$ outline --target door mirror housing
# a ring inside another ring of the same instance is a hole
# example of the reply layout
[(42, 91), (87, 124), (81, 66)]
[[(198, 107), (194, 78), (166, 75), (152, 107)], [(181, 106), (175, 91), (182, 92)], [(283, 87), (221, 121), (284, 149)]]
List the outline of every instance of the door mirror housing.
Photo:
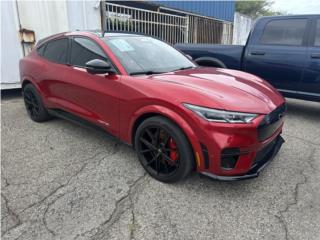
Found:
[(94, 59), (87, 62), (85, 67), (88, 73), (93, 74), (99, 74), (114, 73), (115, 71), (111, 64), (108, 62), (104, 61), (100, 59)]

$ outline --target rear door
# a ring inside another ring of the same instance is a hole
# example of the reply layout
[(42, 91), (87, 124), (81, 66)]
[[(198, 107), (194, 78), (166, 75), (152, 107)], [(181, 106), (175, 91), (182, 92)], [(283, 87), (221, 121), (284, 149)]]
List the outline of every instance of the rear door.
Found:
[(85, 66), (86, 62), (95, 59), (99, 59), (110, 62), (110, 60), (102, 48), (93, 40), (87, 37), (75, 36), (70, 38), (70, 50), (69, 67), (64, 77), (64, 82), (55, 88), (55, 95), (58, 95), (61, 100), (63, 100), (64, 109), (92, 122), (104, 128), (114, 135), (118, 137), (119, 115), (119, 104), (120, 82), (121, 76), (117, 74), (91, 74), (86, 71)]
[(310, 33), (310, 45), (307, 51), (307, 65), (304, 72), (302, 81), (299, 90), (301, 94), (312, 97), (316, 97), (320, 99), (320, 17), (314, 18), (314, 19)]
[[(91, 74), (86, 71), (85, 66), (86, 62), (95, 59), (100, 59), (106, 61), (110, 60), (102, 48), (93, 40), (88, 37), (79, 36), (69, 37), (69, 52), (66, 66), (61, 64), (51, 70), (50, 74), (54, 77), (55, 81), (50, 81), (50, 90), (51, 100), (58, 108), (76, 115), (82, 118), (92, 122), (104, 128), (114, 135), (118, 136), (119, 116), (119, 108), (118, 95), (120, 91), (119, 86), (121, 76), (117, 74)], [(60, 47), (55, 50), (61, 52)]]
[(307, 28), (310, 23), (308, 18), (304, 17), (300, 18), (292, 18), (284, 19), (278, 18), (261, 20), (255, 28), (245, 53), (245, 57), (244, 70), (254, 74), (266, 80), (278, 89), (285, 91), (295, 91), (298, 89), (302, 76), (303, 71), (306, 65), (307, 53)]
[(64, 82), (66, 72), (69, 68), (68, 63), (69, 39), (65, 37), (54, 39), (49, 41), (43, 45), (37, 48), (37, 52), (40, 57), (42, 57), (41, 65), (37, 67), (42, 70), (37, 71), (37, 77), (39, 80), (39, 86), (41, 91), (44, 95), (44, 100), (48, 108), (54, 108), (59, 107), (61, 102), (56, 94), (55, 88)]

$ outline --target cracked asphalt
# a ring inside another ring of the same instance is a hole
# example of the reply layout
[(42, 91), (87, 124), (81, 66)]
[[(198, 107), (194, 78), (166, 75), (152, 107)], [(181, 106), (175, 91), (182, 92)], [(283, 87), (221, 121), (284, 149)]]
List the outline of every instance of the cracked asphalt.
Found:
[(286, 142), (273, 162), (255, 179), (236, 182), (219, 182), (194, 174), (184, 181), (176, 184), (164, 184), (156, 181), (146, 175), (139, 163), (135, 152), (129, 147), (109, 138), (104, 134), (58, 119), (39, 124), (33, 122), (28, 118), (21, 97), (2, 98), (1, 107), (1, 235), (3, 240), (20, 239), (37, 239), (41, 240), (54, 239), (196, 239), (320, 239), (320, 103), (288, 99), (288, 111), (283, 135)]

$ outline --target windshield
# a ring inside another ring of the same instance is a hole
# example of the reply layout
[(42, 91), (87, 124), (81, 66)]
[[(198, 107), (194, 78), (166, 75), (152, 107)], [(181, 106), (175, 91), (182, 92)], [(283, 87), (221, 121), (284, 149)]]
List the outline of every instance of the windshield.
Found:
[(122, 36), (120, 37), (111, 37), (103, 39), (120, 61), (126, 70), (130, 75), (139, 74), (148, 74), (168, 72), (183, 69), (191, 68), (197, 66), (181, 53), (169, 45), (163, 42), (150, 37), (138, 36)]

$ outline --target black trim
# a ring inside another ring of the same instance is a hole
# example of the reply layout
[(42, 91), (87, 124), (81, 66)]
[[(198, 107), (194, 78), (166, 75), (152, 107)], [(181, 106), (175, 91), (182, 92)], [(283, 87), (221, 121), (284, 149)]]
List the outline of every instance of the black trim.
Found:
[(265, 156), (262, 160), (251, 168), (247, 173), (243, 175), (231, 176), (221, 176), (217, 175), (207, 172), (201, 172), (201, 174), (216, 180), (227, 181), (231, 181), (248, 179), (258, 177), (260, 172), (270, 163), (277, 154), (279, 151), (283, 143), (285, 142), (283, 138), (279, 135), (276, 139), (273, 147)]
[(270, 113), (264, 117), (264, 118), (261, 122), (258, 127), (258, 137), (259, 141), (263, 141), (272, 136), (275, 132), (280, 126), (282, 122), (281, 120), (284, 116), (287, 108), (285, 103), (278, 107)]
[(204, 157), (205, 168), (208, 169), (209, 167), (209, 155), (208, 150), (206, 146), (204, 144), (200, 143), (201, 149), (202, 149), (202, 153)]
[(221, 153), (221, 161), (220, 166), (225, 170), (231, 170), (235, 167), (240, 155), (241, 155), (240, 150), (239, 148), (225, 148)]

